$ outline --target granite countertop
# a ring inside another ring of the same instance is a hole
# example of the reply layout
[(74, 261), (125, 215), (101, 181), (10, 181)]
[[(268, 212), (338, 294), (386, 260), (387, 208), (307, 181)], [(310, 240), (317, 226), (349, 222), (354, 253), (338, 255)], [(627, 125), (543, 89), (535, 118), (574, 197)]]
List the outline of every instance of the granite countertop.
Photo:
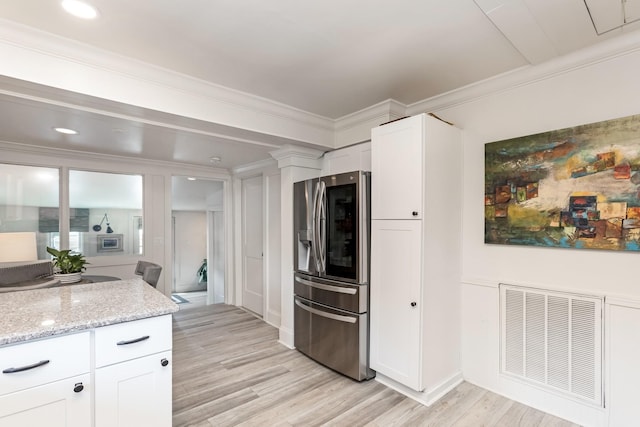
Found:
[(125, 280), (86, 284), (67, 285), (53, 288), (0, 293), (0, 346), (34, 339), (47, 337), (151, 317), (168, 314), (178, 311), (178, 306), (160, 292), (139, 278)]

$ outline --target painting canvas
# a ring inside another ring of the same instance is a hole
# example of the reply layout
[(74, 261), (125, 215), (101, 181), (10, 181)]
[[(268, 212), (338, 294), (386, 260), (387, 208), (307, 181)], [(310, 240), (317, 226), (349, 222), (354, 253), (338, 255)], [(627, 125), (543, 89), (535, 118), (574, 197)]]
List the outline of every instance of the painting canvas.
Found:
[(640, 251), (640, 115), (632, 116), (485, 144), (485, 243), (498, 244), (626, 251)]

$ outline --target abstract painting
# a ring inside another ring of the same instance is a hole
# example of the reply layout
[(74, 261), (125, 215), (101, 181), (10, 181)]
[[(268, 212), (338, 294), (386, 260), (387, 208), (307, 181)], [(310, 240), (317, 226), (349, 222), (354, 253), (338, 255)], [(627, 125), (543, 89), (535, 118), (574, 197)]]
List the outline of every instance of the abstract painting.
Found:
[(485, 144), (485, 243), (498, 244), (626, 251), (640, 251), (640, 115), (632, 116)]

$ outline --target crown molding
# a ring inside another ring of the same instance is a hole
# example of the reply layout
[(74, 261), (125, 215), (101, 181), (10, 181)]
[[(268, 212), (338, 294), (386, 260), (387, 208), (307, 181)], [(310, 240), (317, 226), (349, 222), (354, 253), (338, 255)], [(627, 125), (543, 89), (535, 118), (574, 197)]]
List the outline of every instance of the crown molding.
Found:
[(6, 58), (11, 57), (15, 60), (0, 62), (0, 74), (14, 78), (136, 106), (267, 134), (282, 138), (333, 148), (334, 121), (278, 102), (229, 88), (117, 54), (0, 18), (0, 54)]
[(383, 123), (406, 116), (406, 105), (392, 99), (388, 99), (361, 110), (347, 115), (335, 120), (335, 147), (339, 148), (370, 140), (371, 129), (378, 126)]
[(406, 111), (408, 115), (441, 111), (478, 100), (495, 94), (531, 84), (605, 62), (640, 51), (640, 30), (625, 34), (550, 60), (536, 65), (528, 65), (427, 99), (408, 105)]
[(291, 166), (296, 166), (317, 169), (321, 169), (321, 161), (324, 151), (310, 148), (290, 145), (286, 145), (281, 148), (270, 152), (271, 156), (278, 162), (278, 167), (281, 168)]
[(245, 177), (255, 175), (270, 170), (277, 169), (277, 161), (273, 158), (269, 158), (271, 159), (266, 159), (247, 164), (242, 165), (232, 168), (231, 172), (234, 177)]

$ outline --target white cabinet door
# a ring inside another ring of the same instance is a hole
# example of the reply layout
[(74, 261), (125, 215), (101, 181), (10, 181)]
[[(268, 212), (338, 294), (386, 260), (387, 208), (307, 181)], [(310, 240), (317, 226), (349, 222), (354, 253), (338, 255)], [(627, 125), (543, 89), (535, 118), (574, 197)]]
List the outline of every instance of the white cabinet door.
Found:
[[(142, 426), (165, 427), (170, 427), (172, 422), (172, 387), (171, 350), (97, 369), (95, 376), (95, 427), (138, 427)], [(168, 361), (167, 365), (163, 366), (163, 360)]]
[(372, 219), (423, 219), (422, 205), (423, 184), (424, 180), (422, 170), (423, 161), (424, 115), (418, 115), (379, 127), (372, 130), (372, 155), (371, 183)]
[(372, 369), (415, 390), (420, 391), (424, 388), (422, 383), (420, 322), (421, 322), (421, 234), (422, 221), (400, 220), (372, 220), (371, 270), (370, 293), (371, 302), (370, 307), (370, 363)]
[[(38, 426), (57, 427), (84, 427), (91, 426), (91, 405), (90, 374), (82, 375), (31, 388), (2, 396), (0, 396), (0, 427)], [(79, 389), (82, 383), (82, 390)]]

